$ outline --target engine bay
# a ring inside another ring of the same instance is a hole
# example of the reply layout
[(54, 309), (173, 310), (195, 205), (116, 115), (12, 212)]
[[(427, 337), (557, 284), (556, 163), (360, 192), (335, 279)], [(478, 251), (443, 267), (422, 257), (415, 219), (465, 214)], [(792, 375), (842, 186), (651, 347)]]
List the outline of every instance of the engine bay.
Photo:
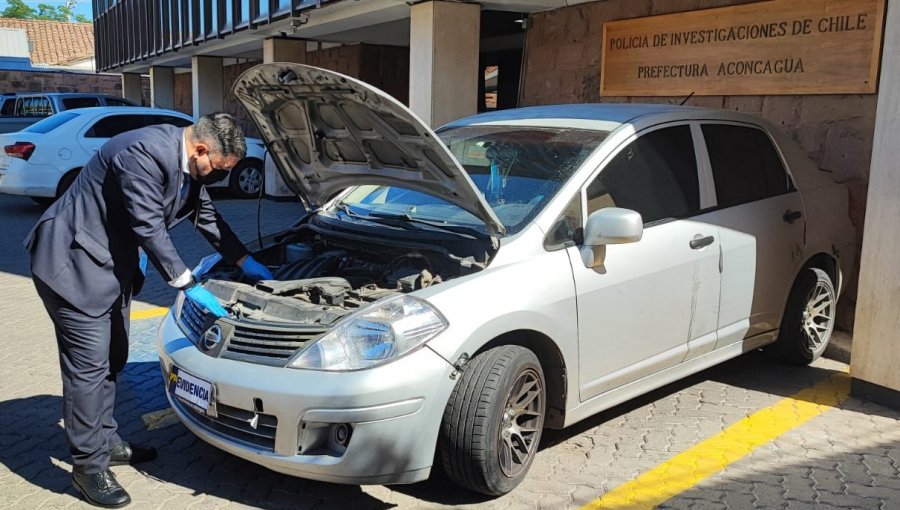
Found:
[[(254, 258), (269, 267), (275, 279), (258, 282), (247, 281), (239, 268), (221, 261), (203, 275), (204, 286), (221, 300), (233, 317), (253, 321), (267, 321), (327, 325), (372, 302), (395, 294), (412, 292), (481, 270), (486, 265), (488, 253), (479, 250), (483, 245), (468, 242), (461, 246), (458, 241), (423, 246), (421, 242), (405, 242), (401, 239), (368, 239), (364, 242), (335, 233), (330, 235), (321, 229), (304, 225), (295, 231), (275, 237), (274, 244), (253, 254)], [(451, 249), (465, 255), (456, 255)]]

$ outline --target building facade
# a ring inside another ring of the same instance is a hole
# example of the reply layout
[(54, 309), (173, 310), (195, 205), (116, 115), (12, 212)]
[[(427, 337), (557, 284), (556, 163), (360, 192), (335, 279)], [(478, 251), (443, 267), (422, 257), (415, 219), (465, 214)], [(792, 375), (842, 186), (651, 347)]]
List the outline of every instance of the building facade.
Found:
[[(871, 246), (861, 243), (862, 278), (852, 274), (838, 323), (852, 329), (854, 316), (868, 321), (854, 342), (855, 367), (870, 383), (900, 391), (900, 377), (885, 359), (900, 363), (900, 354), (894, 354), (900, 319), (854, 309), (857, 294), (867, 307), (900, 306), (900, 294), (886, 292), (885, 275), (900, 281), (900, 271), (879, 261), (900, 247), (897, 232), (885, 234), (890, 225), (868, 221), (867, 202), (883, 190), (868, 189), (874, 176), (896, 187), (898, 170), (885, 155), (895, 144), (880, 145), (896, 122), (885, 109), (900, 88), (900, 74), (889, 48), (897, 48), (899, 0), (792, 1), (785, 0), (486, 0), (477, 2), (377, 0), (200, 0), (94, 0), (98, 70), (123, 73), (124, 95), (137, 94), (141, 74), (149, 74), (153, 105), (175, 108), (195, 115), (222, 109), (245, 118), (228, 93), (234, 78), (257, 62), (290, 61), (330, 68), (375, 84), (407, 104), (423, 119), (435, 126), (485, 109), (544, 104), (596, 102), (683, 102), (689, 88), (678, 94), (609, 93), (613, 53), (658, 59), (636, 74), (629, 86), (641, 91), (640, 83), (667, 83), (651, 80), (698, 67), (665, 64), (673, 59), (702, 54), (714, 39), (733, 37), (734, 53), (810, 51), (824, 62), (792, 57), (770, 61), (735, 58), (729, 73), (765, 74), (769, 67), (803, 76), (748, 76), (717, 92), (691, 95), (687, 104), (736, 110), (760, 115), (785, 129), (835, 181), (848, 183), (851, 195), (851, 216), (862, 239), (876, 239)], [(712, 8), (741, 20), (771, 8), (786, 12), (782, 20), (732, 25), (732, 33), (713, 30), (677, 33), (680, 23), (702, 23)], [(853, 65), (858, 59), (872, 63), (864, 85), (844, 86), (850, 82), (827, 69), (829, 52)], [(650, 37), (637, 35), (619, 40), (607, 36), (614, 30), (639, 30), (644, 19), (647, 26), (663, 26)], [(899, 186), (891, 199), (879, 201), (878, 222), (888, 221), (881, 208), (896, 210)], [(839, 43), (863, 32), (872, 35), (868, 45)], [(838, 5), (853, 11), (845, 16), (825, 15)], [(684, 51), (667, 50), (683, 42)], [(742, 85), (744, 81), (762, 84), (756, 88)], [(867, 274), (870, 269), (880, 276), (872, 280)], [(857, 289), (858, 280), (871, 287)]]

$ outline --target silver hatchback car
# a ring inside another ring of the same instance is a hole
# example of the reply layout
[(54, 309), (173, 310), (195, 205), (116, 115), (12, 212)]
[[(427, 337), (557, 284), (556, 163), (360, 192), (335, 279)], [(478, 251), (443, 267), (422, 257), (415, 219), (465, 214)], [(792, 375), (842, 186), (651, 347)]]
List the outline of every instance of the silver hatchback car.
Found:
[(756, 117), (725, 111), (664, 105), (566, 105), (515, 109), (473, 116), (432, 131), (398, 101), (360, 81), (325, 70), (294, 64), (263, 64), (245, 72), (233, 89), (259, 128), (286, 183), (299, 195), (310, 212), (253, 254), (272, 269), (275, 280), (252, 283), (214, 255), (203, 260), (194, 272), (230, 313), (217, 320), (180, 295), (159, 330), (158, 347), (169, 400), (185, 426), (210, 444), (276, 471), (310, 479), (357, 484), (408, 483), (426, 479), (437, 461), (451, 480), (474, 491), (497, 496), (511, 490), (524, 478), (536, 454), (543, 428), (561, 428), (665, 384), (760, 347), (790, 363), (807, 364), (823, 353), (832, 332), (842, 275), (852, 268), (856, 240), (848, 216), (848, 194), (781, 132)]

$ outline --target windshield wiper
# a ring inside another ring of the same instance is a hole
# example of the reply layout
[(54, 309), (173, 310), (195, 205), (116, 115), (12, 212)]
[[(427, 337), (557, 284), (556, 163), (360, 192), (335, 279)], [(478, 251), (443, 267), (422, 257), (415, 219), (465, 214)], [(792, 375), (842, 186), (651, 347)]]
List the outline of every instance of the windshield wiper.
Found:
[(473, 228), (455, 225), (450, 225), (443, 223), (416, 218), (406, 213), (399, 214), (376, 212), (370, 212), (368, 217), (383, 220), (395, 220), (404, 223), (408, 223), (425, 225), (437, 229), (449, 232), (487, 240), (490, 236)]
[[(360, 214), (354, 211), (346, 204), (340, 203), (335, 205), (335, 207), (349, 216), (382, 224), (412, 230), (425, 231), (436, 229), (448, 232), (483, 239), (491, 237), (486, 234), (472, 228), (460, 226), (451, 225), (415, 218), (406, 213), (398, 214), (375, 212), (370, 212), (366, 215)], [(432, 229), (426, 229), (413, 226), (416, 224), (426, 225)]]

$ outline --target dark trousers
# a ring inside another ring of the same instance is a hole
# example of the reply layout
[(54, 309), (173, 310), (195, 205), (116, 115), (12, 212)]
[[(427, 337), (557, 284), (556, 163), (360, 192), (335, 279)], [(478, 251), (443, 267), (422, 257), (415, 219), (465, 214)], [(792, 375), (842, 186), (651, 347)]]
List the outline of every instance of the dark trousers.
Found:
[(124, 368), (128, 354), (130, 299), (119, 298), (112, 307), (99, 317), (86, 316), (77, 307), (63, 299), (41, 280), (35, 277), (34, 284), (55, 327), (63, 386), (63, 412), (65, 431), (74, 469), (80, 473), (95, 474), (108, 468), (110, 450), (122, 441), (117, 432), (117, 424), (113, 416), (116, 387), (116, 375)]

